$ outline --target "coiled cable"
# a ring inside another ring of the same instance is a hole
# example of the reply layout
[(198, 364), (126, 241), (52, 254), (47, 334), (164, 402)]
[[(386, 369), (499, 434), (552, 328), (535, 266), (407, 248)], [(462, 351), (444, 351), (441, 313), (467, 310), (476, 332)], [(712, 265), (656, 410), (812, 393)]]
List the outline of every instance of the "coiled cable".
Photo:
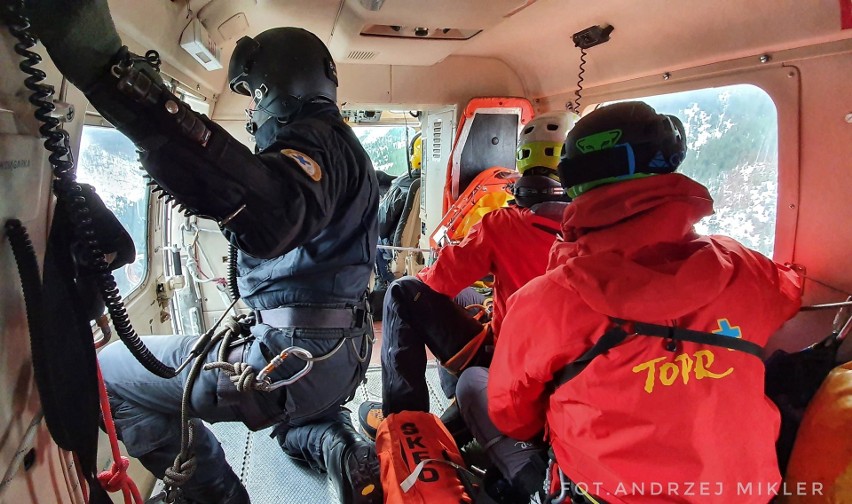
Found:
[(232, 243), (229, 247), (229, 253), (227, 267), (227, 292), (232, 302), (240, 298), (240, 294), (237, 282), (238, 271), (237, 266), (237, 248)]
[(40, 276), (36, 253), (25, 228), (18, 219), (10, 219), (5, 224), (5, 230), (11, 246), (21, 281), (24, 298), (25, 309), (29, 331), (33, 340), (41, 341), (44, 339), (43, 334), (42, 317), (43, 305)]
[(53, 191), (58, 198), (63, 198), (70, 202), (70, 219), (74, 226), (77, 235), (85, 245), (87, 260), (97, 272), (96, 281), (117, 333), (134, 357), (148, 370), (158, 376), (168, 378), (175, 376), (175, 370), (159, 361), (147, 348), (133, 328), (129, 319), (116, 283), (97, 236), (89, 205), (76, 178), (76, 171), (68, 132), (60, 127), (60, 119), (50, 116), (56, 107), (50, 100), (54, 93), (54, 87), (42, 83), (47, 74), (36, 67), (42, 60), (40, 55), (30, 50), (38, 40), (29, 32), (30, 21), (22, 15), (23, 1), (5, 5), (6, 22), (10, 31), (19, 41), (14, 47), (15, 52), (24, 58), (19, 67), (27, 76), (23, 84), (32, 92), (28, 101), (36, 107), (34, 115), (42, 124), (39, 128), (40, 134), (45, 138), (44, 146), (50, 152), (49, 159), (54, 175)]
[(577, 87), (575, 94), (575, 99), (573, 108), (573, 112), (580, 114), (580, 105), (581, 95), (583, 88), (584, 77), (587, 53), (585, 48), (580, 47), (580, 53), (581, 51)]

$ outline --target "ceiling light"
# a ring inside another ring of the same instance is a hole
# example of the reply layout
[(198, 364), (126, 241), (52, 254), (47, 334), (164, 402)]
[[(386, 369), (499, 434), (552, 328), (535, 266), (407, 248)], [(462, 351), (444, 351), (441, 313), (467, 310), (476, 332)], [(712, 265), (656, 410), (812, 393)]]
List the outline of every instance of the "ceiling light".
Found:
[(380, 10), (385, 0), (360, 0), (360, 4), (366, 9), (372, 11), (376, 11)]

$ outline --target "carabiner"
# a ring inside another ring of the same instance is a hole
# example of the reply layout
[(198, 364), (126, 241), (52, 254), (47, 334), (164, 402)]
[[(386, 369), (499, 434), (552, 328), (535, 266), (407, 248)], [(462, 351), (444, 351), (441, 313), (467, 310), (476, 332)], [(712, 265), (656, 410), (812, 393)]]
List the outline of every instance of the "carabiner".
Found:
[(553, 504), (562, 504), (570, 497), (571, 489), (571, 481), (567, 479), (567, 478), (561, 469), (557, 468), (557, 472), (559, 477), (560, 493), (556, 496), (550, 501)]
[[(307, 350), (297, 346), (292, 346), (283, 350), (275, 357), (260, 371), (256, 377), (256, 381), (263, 386), (261, 390), (268, 391), (272, 391), (284, 386), (294, 383), (306, 375), (313, 368), (313, 355)], [(291, 377), (273, 382), (270, 380), (269, 375), (285, 361), (291, 354), (305, 360), (305, 365), (302, 369), (291, 376)]]
[[(836, 336), (835, 340), (844, 340), (852, 328), (852, 310), (847, 306), (842, 306), (838, 311), (833, 321), (833, 332)], [(847, 303), (852, 301), (852, 296), (849, 296), (846, 300)]]

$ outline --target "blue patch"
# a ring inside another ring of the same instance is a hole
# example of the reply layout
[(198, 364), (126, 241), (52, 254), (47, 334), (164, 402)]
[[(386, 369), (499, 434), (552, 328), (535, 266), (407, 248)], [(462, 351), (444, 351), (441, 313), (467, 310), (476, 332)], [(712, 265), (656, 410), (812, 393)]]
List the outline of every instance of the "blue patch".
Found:
[(292, 149), (282, 149), (281, 154), (288, 157), (297, 163), (298, 166), (313, 180), (317, 182), (322, 178), (322, 171), (318, 164), (310, 157), (299, 151)]
[(732, 326), (727, 318), (717, 319), (718, 328), (711, 333), (736, 338), (742, 338), (742, 332), (740, 326)]

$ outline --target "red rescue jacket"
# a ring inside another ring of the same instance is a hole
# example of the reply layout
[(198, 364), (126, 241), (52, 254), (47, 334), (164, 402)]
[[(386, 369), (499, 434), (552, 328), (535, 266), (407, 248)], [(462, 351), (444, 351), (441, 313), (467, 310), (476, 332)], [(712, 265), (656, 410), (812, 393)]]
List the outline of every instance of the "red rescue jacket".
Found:
[(741, 352), (684, 341), (676, 352), (667, 351), (661, 338), (636, 336), (594, 360), (581, 374), (549, 395), (546, 388), (554, 373), (586, 352), (608, 328), (608, 316), (741, 337), (761, 345), (800, 307), (800, 283), (797, 274), (726, 237), (697, 235), (692, 224), (712, 213), (712, 200), (704, 187), (684, 176), (672, 173), (599, 187), (575, 199), (563, 215), (563, 242), (553, 246), (547, 273), (524, 286), (510, 301), (499, 344), (495, 351), (488, 389), (490, 417), (499, 429), (515, 439), (530, 439), (546, 427), (560, 466), (569, 477), (588, 486), (589, 491), (610, 502), (767, 502), (780, 479), (774, 447), (780, 417), (774, 405), (764, 396), (764, 367), (757, 357)]
[(473, 226), (462, 242), (442, 248), (435, 263), (419, 272), (418, 277), (432, 289), (453, 298), (462, 290), (490, 273), (494, 274), (494, 308), (492, 318), (492, 329), (496, 339), (505, 311), (506, 301), (515, 291), (535, 277), (545, 273), (549, 252), (559, 230), (559, 223), (552, 218), (535, 213), (529, 209), (515, 206), (511, 206), (487, 213), (480, 222)]

